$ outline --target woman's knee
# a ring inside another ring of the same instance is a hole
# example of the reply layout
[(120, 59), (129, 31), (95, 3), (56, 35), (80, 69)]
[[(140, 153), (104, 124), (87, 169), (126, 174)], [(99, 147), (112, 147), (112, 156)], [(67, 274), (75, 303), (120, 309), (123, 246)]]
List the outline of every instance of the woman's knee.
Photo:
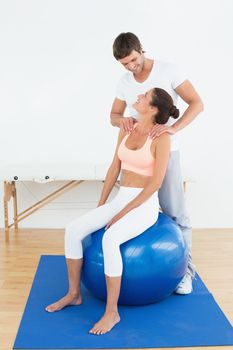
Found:
[(112, 228), (109, 228), (104, 234), (102, 240), (102, 244), (103, 252), (108, 251), (117, 247), (118, 245), (119, 247), (119, 243), (116, 238), (117, 233), (114, 234)]
[(104, 272), (107, 276), (111, 277), (115, 277), (123, 275), (122, 274), (122, 270), (123, 268), (121, 255), (120, 250), (120, 245), (119, 241), (108, 231), (104, 234), (102, 241), (103, 252), (104, 258)]
[(73, 240), (75, 237), (75, 239), (80, 238), (81, 240), (81, 231), (77, 224), (75, 225), (72, 223), (71, 223), (67, 225), (65, 229), (65, 238), (66, 242), (68, 240)]

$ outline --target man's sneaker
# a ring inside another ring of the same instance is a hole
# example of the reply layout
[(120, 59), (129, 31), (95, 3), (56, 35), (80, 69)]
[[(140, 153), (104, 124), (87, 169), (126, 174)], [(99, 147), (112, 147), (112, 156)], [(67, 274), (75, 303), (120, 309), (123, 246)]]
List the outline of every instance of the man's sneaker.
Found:
[(177, 287), (175, 291), (176, 294), (180, 294), (184, 295), (189, 294), (191, 293), (193, 289), (192, 286), (192, 278), (189, 273), (186, 273), (185, 275)]

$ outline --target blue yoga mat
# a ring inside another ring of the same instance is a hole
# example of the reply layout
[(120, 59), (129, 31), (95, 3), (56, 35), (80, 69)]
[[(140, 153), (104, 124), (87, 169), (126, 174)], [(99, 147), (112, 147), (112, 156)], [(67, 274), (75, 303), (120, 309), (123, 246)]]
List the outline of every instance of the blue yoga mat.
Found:
[(89, 349), (124, 348), (151, 348), (205, 346), (233, 345), (233, 328), (199, 277), (194, 282), (194, 290), (192, 294), (184, 296), (174, 294), (160, 303), (137, 307), (120, 306), (119, 311), (122, 321), (114, 327), (111, 332), (100, 336), (92, 335), (87, 332), (102, 315), (105, 309), (105, 303), (95, 298), (83, 287), (83, 305), (68, 307), (59, 312), (47, 313), (44, 308), (64, 295), (67, 290), (67, 280), (66, 265), (64, 256), (41, 256), (39, 264), (14, 345), (14, 349)]

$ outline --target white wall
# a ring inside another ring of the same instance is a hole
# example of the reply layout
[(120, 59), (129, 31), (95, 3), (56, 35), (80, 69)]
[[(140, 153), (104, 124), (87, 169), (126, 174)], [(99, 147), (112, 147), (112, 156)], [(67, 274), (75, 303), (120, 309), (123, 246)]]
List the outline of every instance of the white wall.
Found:
[[(91, 160), (104, 155), (105, 160), (110, 161), (115, 145), (116, 129), (109, 124), (109, 113), (114, 96), (116, 83), (124, 70), (112, 57), (112, 42), (121, 31), (131, 31), (138, 35), (144, 45), (147, 56), (178, 63), (187, 73), (189, 78), (200, 94), (205, 104), (205, 111), (188, 127), (180, 133), (183, 166), (185, 174), (196, 181), (188, 184), (187, 195), (188, 205), (194, 227), (233, 227), (232, 205), (233, 189), (232, 183), (233, 173), (231, 150), (233, 145), (232, 138), (232, 116), (231, 95), (233, 48), (231, 34), (233, 30), (232, 17), (233, 4), (232, 0), (191, 2), (183, 0), (159, 1), (119, 0), (115, 2), (105, 0), (91, 1), (26, 1), (0, 1), (0, 8), (0, 161), (0, 169), (7, 162), (19, 162), (74, 161), (86, 159)], [(101, 184), (94, 182), (84, 184), (21, 223), (21, 227), (64, 227), (71, 218), (96, 205), (101, 189)], [(19, 183), (19, 210), (32, 203), (33, 197), (40, 198), (51, 189), (57, 187), (60, 183), (52, 183), (44, 185), (33, 183)], [(102, 141), (96, 140), (96, 130), (100, 131), (101, 124)], [(3, 226), (3, 206), (0, 202), (1, 220), (0, 225)], [(179, 107), (184, 111), (185, 105), (180, 102)], [(90, 141), (94, 142), (93, 147), (89, 147)]]

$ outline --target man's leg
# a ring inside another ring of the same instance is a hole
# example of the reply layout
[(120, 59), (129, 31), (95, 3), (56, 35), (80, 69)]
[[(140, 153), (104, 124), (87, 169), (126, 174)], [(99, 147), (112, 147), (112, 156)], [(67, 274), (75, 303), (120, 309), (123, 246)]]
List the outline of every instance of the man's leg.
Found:
[(180, 158), (179, 151), (171, 151), (169, 161), (166, 173), (162, 186), (159, 191), (159, 197), (160, 205), (164, 213), (173, 219), (179, 226), (182, 232), (185, 241), (189, 249), (189, 258), (187, 274), (193, 279), (195, 275), (195, 267), (192, 262), (191, 250), (192, 242), (192, 230), (190, 220), (187, 211), (186, 207), (184, 191), (182, 175), (181, 176)]

